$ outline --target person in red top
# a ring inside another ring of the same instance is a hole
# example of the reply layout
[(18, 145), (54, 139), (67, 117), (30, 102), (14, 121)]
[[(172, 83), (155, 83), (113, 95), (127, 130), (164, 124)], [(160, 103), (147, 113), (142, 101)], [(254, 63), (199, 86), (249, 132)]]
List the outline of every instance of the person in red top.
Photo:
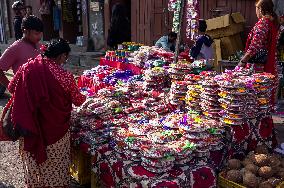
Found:
[[(253, 67), (256, 72), (265, 72), (273, 74), (277, 78), (274, 80), (278, 80), (278, 76), (276, 63), (277, 57), (277, 44), (279, 33), (279, 24), (278, 17), (274, 11), (274, 5), (272, 0), (256, 0), (256, 14), (259, 20), (258, 21), (253, 28), (248, 37), (246, 45), (245, 54), (237, 66), (251, 68)], [(248, 150), (254, 150), (257, 144), (264, 144), (262, 139), (266, 139), (267, 144), (269, 142), (272, 144), (267, 146), (272, 149), (277, 146), (277, 142), (274, 130), (274, 126), (272, 116), (266, 116), (262, 115), (258, 116), (256, 122), (258, 122), (256, 129), (258, 133), (255, 138), (251, 139), (248, 145)], [(275, 108), (276, 96), (276, 88), (278, 87), (278, 83), (276, 81), (270, 100), (270, 105)], [(261, 56), (263, 55), (258, 56), (267, 61), (265, 62), (261, 62), (256, 61), (252, 65), (252, 59), (258, 59), (254, 56), (258, 55), (261, 50), (266, 51), (267, 55)]]
[(258, 50), (264, 49), (268, 51), (268, 60), (264, 67), (264, 71), (270, 73), (275, 74), (276, 68), (276, 48), (278, 36), (279, 28), (279, 23), (278, 18), (274, 10), (274, 6), (272, 0), (256, 0), (256, 14), (259, 20), (255, 25), (250, 33), (249, 33), (246, 45), (245, 54), (238, 65), (244, 67), (252, 57), (253, 57), (260, 51)]
[[(256, 14), (259, 19), (253, 28), (248, 37), (246, 45), (245, 54), (237, 66), (243, 67), (247, 67), (254, 66), (256, 70), (260, 72), (263, 71), (274, 75), (278, 77), (276, 62), (277, 60), (277, 43), (279, 35), (279, 24), (278, 17), (274, 11), (274, 5), (272, 0), (256, 0)], [(261, 50), (267, 50), (267, 62), (263, 65), (259, 64), (251, 65), (249, 63), (251, 58), (253, 58)], [(274, 106), (275, 101), (275, 97), (272, 97), (271, 102)], [(275, 96), (275, 90), (273, 94)]]
[(59, 39), (50, 43), (43, 55), (39, 55), (22, 66), (20, 68), (10, 83), (8, 88), (12, 95), (14, 100), (13, 108), (11, 112), (12, 121), (16, 128), (21, 133), (20, 144), (20, 153), (23, 161), (25, 174), (25, 181), (28, 187), (69, 187), (70, 181), (69, 167), (71, 163), (70, 154), (70, 127), (69, 122), (71, 117), (72, 105), (80, 106), (85, 101), (86, 97), (80, 93), (72, 74), (63, 69), (62, 66), (67, 60), (70, 49), (69, 45), (64, 39)]

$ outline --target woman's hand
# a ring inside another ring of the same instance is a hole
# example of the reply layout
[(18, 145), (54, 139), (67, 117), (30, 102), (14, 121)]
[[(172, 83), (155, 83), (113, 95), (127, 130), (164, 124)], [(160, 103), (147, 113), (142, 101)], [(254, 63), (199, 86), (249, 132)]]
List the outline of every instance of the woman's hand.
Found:
[(244, 53), (246, 54), (242, 57), (237, 66), (240, 67), (245, 67), (247, 63), (250, 58), (250, 54), (248, 53)]

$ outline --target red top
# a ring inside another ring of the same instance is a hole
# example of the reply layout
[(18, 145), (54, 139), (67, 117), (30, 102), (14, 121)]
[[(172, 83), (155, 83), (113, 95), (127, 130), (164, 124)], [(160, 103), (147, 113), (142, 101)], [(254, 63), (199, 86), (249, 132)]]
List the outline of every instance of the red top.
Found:
[(248, 37), (246, 45), (246, 52), (253, 56), (261, 49), (265, 49), (268, 50), (268, 62), (265, 64), (264, 71), (276, 75), (277, 71), (276, 70), (276, 48), (278, 36), (278, 30), (276, 25), (268, 18), (265, 17), (260, 19), (259, 20), (255, 25)]
[(8, 71), (11, 67), (15, 75), (16, 73), (20, 66), (21, 66), (27, 62), (29, 60), (28, 59), (37, 57), (40, 53), (41, 52), (38, 47), (38, 45), (35, 49), (35, 46), (28, 42), (21, 39), (19, 40), (14, 42), (11, 46), (6, 49), (0, 59), (0, 69), (4, 71)]
[(65, 135), (69, 128), (69, 123), (72, 107), (72, 103), (78, 106), (82, 104), (85, 100), (85, 96), (80, 93), (75, 83), (74, 77), (54, 62), (46, 58), (42, 58), (41, 55), (34, 59), (23, 65), (10, 83), (9, 88), (14, 97), (14, 104), (12, 112), (12, 119), (14, 124), (21, 130), (29, 134), (24, 137), (24, 150), (30, 152), (34, 157), (38, 163), (42, 163), (47, 159), (46, 152), (46, 146), (53, 144), (59, 140)]

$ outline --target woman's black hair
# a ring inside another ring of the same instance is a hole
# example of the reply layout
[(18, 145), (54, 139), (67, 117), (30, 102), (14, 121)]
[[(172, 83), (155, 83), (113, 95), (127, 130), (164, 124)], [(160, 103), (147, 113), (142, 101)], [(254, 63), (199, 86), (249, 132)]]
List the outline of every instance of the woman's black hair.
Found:
[(43, 22), (37, 17), (33, 15), (31, 15), (23, 19), (21, 27), (23, 31), (25, 29), (28, 30), (34, 30), (39, 32), (43, 32)]
[(200, 19), (199, 22), (199, 27), (198, 28), (200, 32), (206, 32), (207, 28), (207, 25), (206, 20)]
[(177, 37), (177, 33), (173, 32), (170, 32), (168, 35), (168, 36), (176, 39)]
[(52, 41), (47, 45), (47, 49), (45, 51), (43, 55), (46, 57), (51, 58), (56, 58), (60, 55), (66, 53), (68, 54), (71, 50), (71, 49), (67, 41), (61, 38), (57, 39), (56, 39)]

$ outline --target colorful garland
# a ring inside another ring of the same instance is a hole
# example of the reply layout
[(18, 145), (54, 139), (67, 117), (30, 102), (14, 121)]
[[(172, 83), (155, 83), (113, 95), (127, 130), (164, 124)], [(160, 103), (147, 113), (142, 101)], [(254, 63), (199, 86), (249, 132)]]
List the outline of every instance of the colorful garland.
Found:
[[(198, 21), (200, 16), (199, 7), (199, 1), (197, 0), (187, 0), (186, 5), (186, 17), (187, 21), (186, 32), (186, 37), (191, 39), (192, 40), (196, 40), (198, 32)], [(177, 33), (178, 32), (179, 24), (179, 19), (181, 7), (181, 0), (170, 0), (168, 6), (169, 11), (173, 11), (174, 12), (173, 23), (172, 31), (176, 32)]]

